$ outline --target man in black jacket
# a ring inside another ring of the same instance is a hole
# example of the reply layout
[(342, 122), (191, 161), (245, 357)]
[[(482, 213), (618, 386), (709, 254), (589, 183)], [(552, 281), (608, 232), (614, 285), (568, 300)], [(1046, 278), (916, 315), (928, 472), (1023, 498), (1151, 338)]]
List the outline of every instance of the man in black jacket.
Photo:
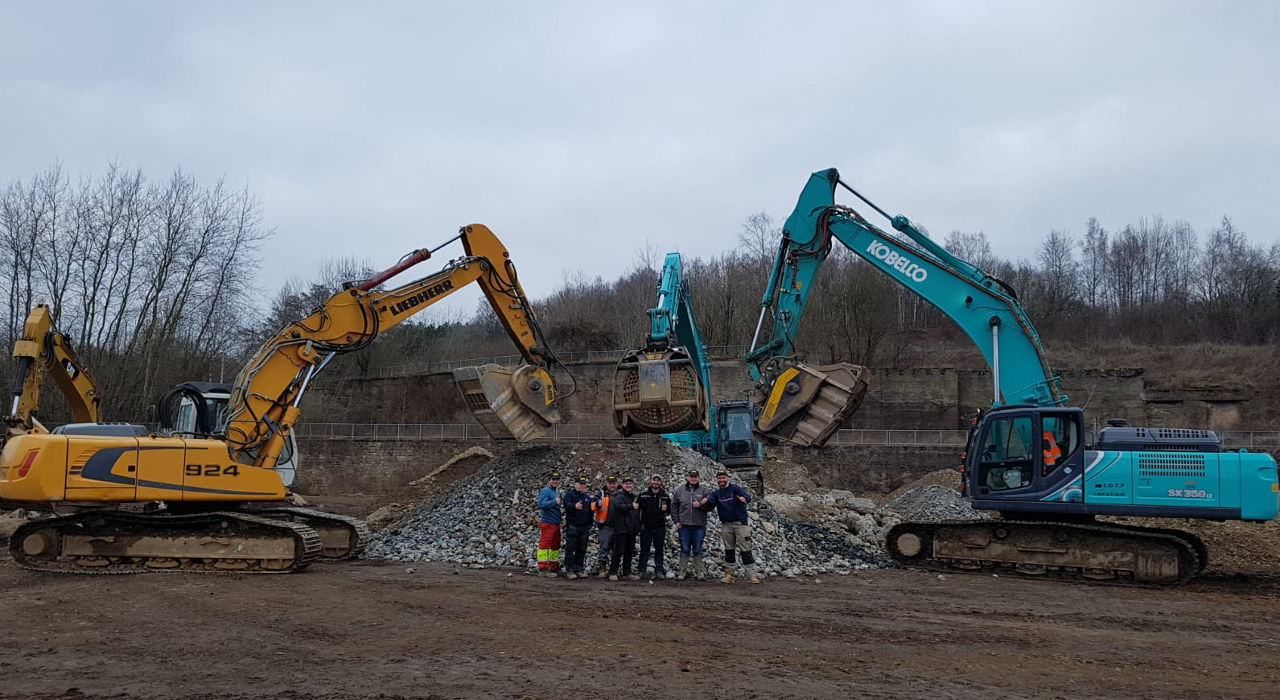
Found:
[(649, 488), (636, 497), (640, 505), (641, 519), (640, 542), (640, 553), (637, 573), (642, 576), (647, 572), (651, 546), (654, 553), (655, 577), (665, 578), (664, 552), (667, 535), (666, 525), (671, 503), (671, 496), (664, 490), (662, 477), (655, 473), (651, 478)]
[(632, 568), (635, 553), (636, 537), (641, 528), (641, 519), (640, 506), (635, 497), (633, 480), (629, 476), (623, 479), (621, 489), (613, 494), (610, 502), (606, 524), (614, 529), (609, 575), (609, 581), (619, 581), (619, 567), (621, 563), (621, 575), (631, 580), (638, 580), (639, 576), (633, 573)]

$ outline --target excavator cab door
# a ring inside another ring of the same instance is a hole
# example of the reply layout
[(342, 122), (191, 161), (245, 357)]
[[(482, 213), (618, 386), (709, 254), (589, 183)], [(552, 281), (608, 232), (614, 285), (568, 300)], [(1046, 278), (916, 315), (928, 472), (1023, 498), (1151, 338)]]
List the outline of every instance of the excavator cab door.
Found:
[(1002, 411), (988, 415), (970, 448), (978, 451), (969, 461), (973, 465), (970, 485), (975, 499), (1039, 501), (1046, 492), (1058, 489), (1063, 483), (1079, 477), (1083, 461), (1080, 416), (1078, 411), (1070, 410), (1037, 409), (1029, 406), (1025, 411)]

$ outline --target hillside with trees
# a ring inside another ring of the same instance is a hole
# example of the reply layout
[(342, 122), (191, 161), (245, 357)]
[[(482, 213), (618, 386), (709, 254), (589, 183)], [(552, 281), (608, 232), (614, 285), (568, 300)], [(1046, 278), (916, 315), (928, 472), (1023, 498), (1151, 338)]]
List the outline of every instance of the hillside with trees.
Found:
[[(262, 338), (307, 313), (347, 281), (369, 273), (357, 260), (334, 260), (306, 282), (291, 282), (274, 293), (270, 307), (251, 312), (250, 280), (260, 262), (255, 251), (269, 235), (256, 197), (218, 182), (208, 186), (179, 171), (160, 181), (112, 164), (102, 175), (73, 182), (58, 166), (0, 189), (0, 257), (4, 262), (4, 343), (10, 348), (32, 303), (51, 303), (58, 327), (74, 339), (77, 350), (99, 379), (110, 420), (142, 420), (160, 392), (181, 380), (230, 378)], [(1109, 227), (1092, 218), (1080, 236), (1056, 229), (1043, 234), (1032, 259), (1009, 260), (995, 253), (984, 233), (953, 231), (942, 237), (945, 247), (1014, 287), (1038, 328), (1055, 368), (1146, 367), (1164, 382), (1232, 382), (1261, 391), (1280, 384), (1272, 350), (1280, 332), (1280, 245), (1255, 243), (1226, 216), (1212, 230), (1198, 231), (1184, 221), (1156, 216)], [(981, 357), (944, 315), (838, 245), (820, 274), (798, 343), (813, 362), (847, 361), (878, 367), (986, 367)], [(663, 251), (646, 246), (633, 252), (633, 267), (615, 280), (571, 275), (554, 293), (533, 301), (555, 351), (613, 350), (637, 344), (646, 331)], [(735, 249), (710, 258), (685, 258), (699, 323), (709, 345), (737, 346), (750, 343), (780, 228), (762, 211), (745, 218)], [(491, 310), (484, 304), (468, 320), (409, 323), (393, 328), (367, 350), (334, 363), (326, 373), (353, 380), (413, 357), (436, 360), (509, 355), (513, 350)], [(45, 414), (57, 421), (60, 402), (52, 396)]]

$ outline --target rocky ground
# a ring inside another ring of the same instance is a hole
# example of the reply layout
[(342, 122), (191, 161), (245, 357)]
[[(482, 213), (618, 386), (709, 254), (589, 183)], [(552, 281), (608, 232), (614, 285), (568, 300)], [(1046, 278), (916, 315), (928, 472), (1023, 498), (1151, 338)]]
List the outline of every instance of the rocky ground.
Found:
[[(599, 487), (608, 475), (633, 477), (641, 489), (656, 472), (671, 488), (684, 482), (686, 471), (697, 468), (708, 483), (719, 465), (707, 458), (661, 439), (593, 444), (532, 446), (492, 461), (472, 475), (449, 486), (437, 499), (422, 503), (378, 533), (366, 549), (365, 557), (409, 561), (455, 562), (470, 567), (501, 566), (534, 567), (538, 533), (535, 499), (551, 471), (559, 471), (567, 481), (582, 475)], [(755, 500), (749, 507), (761, 570), (768, 576), (797, 576), (832, 573), (842, 574), (883, 565), (880, 546), (874, 546), (875, 534), (885, 526), (873, 516), (852, 526), (854, 533), (864, 537), (851, 537), (846, 521), (822, 523), (791, 516), (771, 499)], [(719, 521), (714, 515), (709, 520), (707, 538), (709, 551), (718, 551)], [(676, 536), (673, 528), (669, 530), (668, 554), (676, 549)], [(714, 556), (708, 556), (709, 571), (718, 575), (720, 570)], [(595, 553), (594, 543), (588, 549), (589, 560)]]

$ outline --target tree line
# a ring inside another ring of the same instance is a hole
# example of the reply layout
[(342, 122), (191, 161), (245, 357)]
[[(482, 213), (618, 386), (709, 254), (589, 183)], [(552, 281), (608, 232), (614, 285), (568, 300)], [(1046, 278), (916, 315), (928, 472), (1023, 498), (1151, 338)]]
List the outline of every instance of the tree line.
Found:
[[(58, 165), (28, 180), (15, 180), (0, 190), (0, 254), (5, 266), (3, 323), (9, 348), (33, 302), (51, 303), (58, 327), (74, 338), (77, 350), (103, 386), (109, 420), (141, 420), (160, 393), (181, 380), (233, 377), (241, 362), (264, 338), (314, 309), (347, 281), (368, 276), (369, 264), (353, 259), (333, 260), (305, 281), (290, 281), (275, 293), (267, 309), (254, 309), (249, 285), (259, 265), (258, 247), (273, 232), (263, 226), (260, 202), (246, 190), (201, 183), (181, 170), (157, 181), (113, 164), (100, 176), (73, 181)], [(985, 233), (953, 231), (942, 238), (945, 247), (1014, 287), (1050, 351), (1057, 345), (1222, 343), (1273, 344), (1280, 329), (1280, 246), (1254, 243), (1225, 216), (1214, 229), (1198, 232), (1187, 223), (1154, 216), (1112, 229), (1091, 218), (1080, 236), (1055, 229), (1042, 237), (1031, 259), (1008, 259), (994, 252)], [(847, 361), (879, 367), (937, 366), (939, 347), (967, 348), (968, 342), (942, 313), (837, 244), (816, 282), (797, 345), (814, 362)], [(613, 280), (570, 273), (557, 290), (533, 302), (550, 343), (556, 351), (607, 350), (638, 346), (645, 339), (664, 252), (646, 244), (634, 252), (633, 266)], [(709, 345), (750, 344), (780, 228), (766, 212), (745, 218), (734, 249), (713, 257), (686, 257), (684, 263), (701, 332)], [(512, 354), (514, 350), (489, 306), (482, 302), (470, 317), (433, 320), (433, 315), (392, 328), (369, 349), (333, 363), (326, 383), (362, 377), (411, 358), (458, 359)]]

